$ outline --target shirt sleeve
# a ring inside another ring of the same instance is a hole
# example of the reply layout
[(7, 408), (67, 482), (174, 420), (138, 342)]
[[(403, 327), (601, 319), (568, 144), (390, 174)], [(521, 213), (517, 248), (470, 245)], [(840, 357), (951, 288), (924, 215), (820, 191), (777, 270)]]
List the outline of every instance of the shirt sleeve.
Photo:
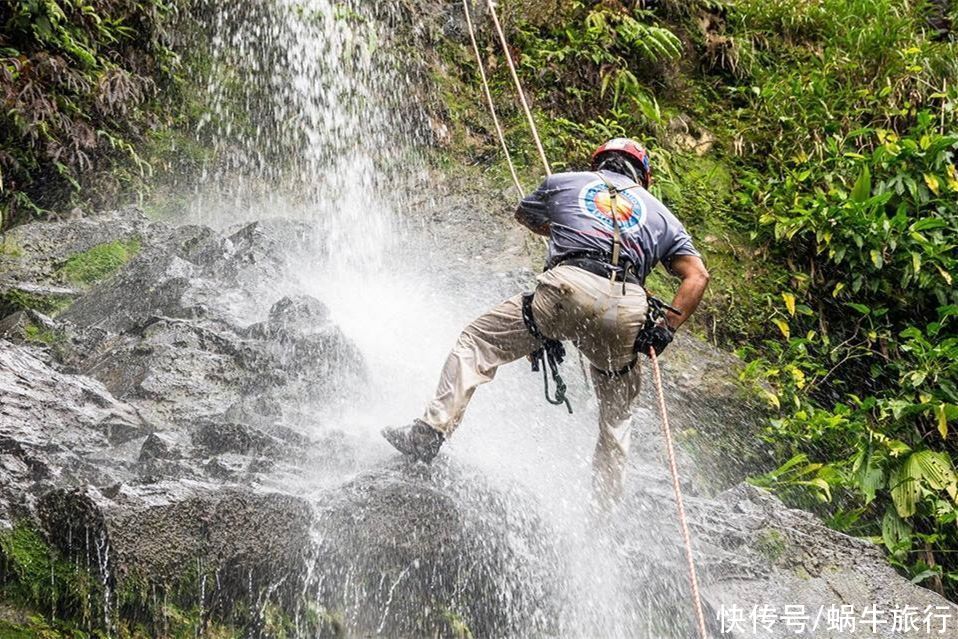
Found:
[(671, 267), (671, 263), (674, 258), (680, 256), (689, 256), (702, 257), (694, 245), (692, 238), (678, 219), (670, 212), (666, 210), (662, 213), (666, 221), (666, 236), (661, 244), (663, 252), (659, 259), (669, 272), (674, 274)]
[(550, 182), (552, 178), (547, 178), (534, 192), (523, 199), (519, 204), (517, 216), (522, 223), (532, 228), (538, 228), (551, 222), (551, 208), (549, 204), (553, 191)]

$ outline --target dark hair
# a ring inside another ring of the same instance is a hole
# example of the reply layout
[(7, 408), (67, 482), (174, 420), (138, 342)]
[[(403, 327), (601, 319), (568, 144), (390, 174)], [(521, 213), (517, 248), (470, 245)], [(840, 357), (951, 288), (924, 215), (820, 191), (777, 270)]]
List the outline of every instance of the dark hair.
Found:
[(623, 175), (639, 183), (646, 185), (647, 179), (644, 171), (641, 167), (637, 167), (628, 157), (620, 153), (612, 151), (604, 153), (597, 158), (594, 164), (594, 170), (609, 170)]

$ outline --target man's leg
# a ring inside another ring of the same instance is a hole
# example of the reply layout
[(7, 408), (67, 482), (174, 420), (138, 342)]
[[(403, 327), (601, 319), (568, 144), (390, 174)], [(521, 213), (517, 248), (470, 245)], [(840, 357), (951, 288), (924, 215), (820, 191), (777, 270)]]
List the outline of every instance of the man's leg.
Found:
[(528, 330), (522, 318), (522, 296), (518, 295), (502, 303), (478, 318), (464, 329), (446, 360), (434, 397), (427, 405), (422, 420), (448, 438), (459, 424), (476, 388), (494, 378), (498, 367), (526, 356), (538, 348), (538, 343)]
[(631, 436), (631, 424), (632, 406), (639, 393), (641, 382), (641, 365), (638, 361), (632, 371), (616, 377), (610, 377), (594, 367), (590, 370), (599, 405), (599, 435), (593, 459), (593, 477), (595, 498), (601, 507), (606, 509), (618, 502), (622, 495), (624, 477)]

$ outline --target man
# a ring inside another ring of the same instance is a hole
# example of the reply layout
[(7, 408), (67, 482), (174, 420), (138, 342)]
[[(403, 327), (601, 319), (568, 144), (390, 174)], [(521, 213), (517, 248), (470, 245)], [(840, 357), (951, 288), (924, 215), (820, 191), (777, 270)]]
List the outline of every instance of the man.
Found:
[[(543, 346), (537, 334), (555, 340), (573, 342), (589, 361), (599, 405), (599, 437), (594, 456), (594, 478), (598, 496), (607, 504), (619, 498), (630, 440), (631, 407), (641, 385), (637, 354), (661, 353), (672, 340), (676, 329), (697, 309), (710, 277), (686, 230), (673, 214), (646, 190), (652, 182), (648, 152), (635, 141), (619, 138), (604, 143), (593, 155), (591, 171), (554, 174), (520, 204), (515, 217), (520, 224), (549, 239), (548, 263), (524, 316), (522, 294), (505, 301), (466, 327), (446, 361), (436, 393), (422, 417), (406, 427), (384, 429), (383, 435), (399, 452), (428, 463), (459, 424), (476, 387), (492, 380), (499, 366), (526, 357)], [(682, 313), (671, 314), (656, 324), (646, 322), (649, 305), (642, 283), (659, 261), (682, 281), (671, 305)]]

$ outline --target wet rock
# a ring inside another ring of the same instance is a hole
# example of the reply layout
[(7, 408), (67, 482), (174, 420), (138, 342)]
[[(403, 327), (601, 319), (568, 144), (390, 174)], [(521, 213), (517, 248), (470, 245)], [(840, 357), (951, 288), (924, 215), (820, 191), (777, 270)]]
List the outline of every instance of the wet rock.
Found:
[(320, 301), (310, 296), (303, 295), (292, 297), (284, 297), (273, 305), (269, 312), (268, 321), (264, 327), (267, 334), (272, 335), (288, 332), (307, 334), (314, 332), (328, 323), (329, 313), (328, 308)]
[[(780, 500), (765, 491), (743, 484), (724, 492), (715, 499), (687, 497), (686, 503), (707, 616), (715, 624), (722, 611), (735, 608), (748, 614), (756, 607), (769, 606), (780, 616), (788, 606), (800, 607), (814, 615), (831, 607), (852, 606), (860, 613), (871, 605), (889, 610), (907, 605), (925, 610), (927, 606), (948, 606), (958, 616), (958, 609), (935, 593), (912, 584), (895, 572), (877, 545), (832, 530), (811, 513), (787, 508)], [(648, 469), (624, 505), (625, 518), (618, 525), (627, 583), (636, 584), (633, 596), (639, 608), (655, 609), (662, 618), (669, 618), (672, 630), (686, 628), (687, 636), (694, 635), (683, 546), (671, 489), (664, 469)], [(776, 638), (796, 635), (793, 628), (777, 622), (772, 629), (757, 636)], [(870, 629), (849, 636), (898, 637), (889, 625), (872, 634)], [(750, 625), (742, 631), (721, 635), (742, 638), (755, 636)], [(711, 631), (718, 636), (721, 627), (716, 625)]]
[(15, 505), (31, 506), (38, 493), (57, 483), (88, 480), (105, 481), (116, 472), (115, 468), (88, 466), (82, 462), (84, 457), (111, 448), (110, 436), (122, 431), (129, 435), (145, 435), (151, 428), (132, 406), (116, 399), (101, 383), (88, 378), (60, 373), (39, 359), (30, 348), (0, 339), (0, 474), (0, 515)]
[(0, 292), (19, 282), (27, 282), (53, 284), (57, 281), (56, 270), (71, 256), (102, 244), (151, 236), (157, 228), (135, 207), (73, 219), (34, 222), (15, 227), (4, 234), (3, 242), (5, 250), (0, 253)]
[[(662, 376), (670, 422), (677, 442), (681, 466), (692, 491), (707, 494), (720, 492), (773, 465), (773, 455), (758, 436), (767, 416), (767, 408), (755, 392), (738, 381), (738, 374), (744, 365), (738, 358), (715, 348), (697, 337), (680, 332), (672, 346), (661, 356)], [(663, 448), (656, 391), (650, 373), (646, 372), (634, 423), (635, 462), (644, 463), (662, 458)], [(647, 360), (643, 360), (641, 365), (649, 367)]]
[[(269, 221), (246, 225), (224, 238), (200, 226), (156, 230), (137, 257), (114, 277), (89, 292), (61, 316), (72, 329), (73, 348), (64, 361), (75, 371), (97, 377), (115, 396), (136, 402), (151, 420), (187, 425), (230, 414), (233, 421), (247, 407), (288, 405), (287, 397), (304, 395), (301, 389), (308, 386), (316, 402), (331, 398), (341, 388), (362, 378), (365, 373), (359, 351), (329, 319), (324, 305), (310, 297), (279, 297), (270, 283), (285, 279), (286, 261), (298, 250), (306, 250), (312, 237), (307, 226), (297, 222)], [(249, 416), (258, 425), (285, 421), (281, 410), (271, 410), (268, 415)], [(286, 418), (286, 422), (310, 419), (308, 410)]]
[[(721, 539), (739, 566), (747, 562), (752, 569), (744, 571), (726, 563), (712, 568), (715, 578), (706, 588), (706, 599), (715, 611), (735, 606), (750, 611), (755, 606), (772, 606), (781, 615), (787, 606), (800, 607), (814, 616), (832, 607), (851, 606), (861, 615), (870, 606), (888, 612), (888, 623), (873, 629), (862, 625), (849, 636), (891, 638), (900, 636), (891, 622), (891, 611), (908, 605), (922, 611), (940, 606), (958, 619), (958, 607), (931, 591), (908, 582), (890, 566), (881, 549), (867, 540), (851, 537), (830, 529), (814, 515), (787, 507), (769, 493), (747, 485), (740, 485), (719, 496), (718, 507), (708, 515), (705, 529), (699, 532), (713, 538), (721, 525)], [(794, 629), (780, 622), (766, 636), (777, 639), (795, 635)], [(733, 638), (747, 637), (750, 630), (728, 633)]]
[(151, 433), (144, 442), (140, 450), (139, 461), (166, 460), (178, 459), (184, 456), (177, 444), (175, 438), (168, 434), (164, 433)]
[(0, 320), (0, 338), (21, 343), (25, 341), (37, 340), (38, 334), (42, 331), (50, 335), (54, 334), (59, 328), (53, 319), (43, 313), (30, 309), (15, 312)]
[(212, 456), (227, 453), (234, 453), (247, 454), (251, 453), (264, 454), (277, 454), (283, 446), (280, 441), (255, 428), (243, 424), (232, 422), (208, 422), (200, 426), (191, 434), (193, 445), (201, 449), (203, 453)]
[(52, 542), (66, 554), (84, 558), (115, 592), (122, 589), (134, 605), (139, 598), (148, 599), (165, 592), (171, 597), (184, 590), (209, 613), (227, 619), (236, 604), (245, 601), (247, 606), (277, 605), (292, 611), (305, 590), (302, 578), (308, 558), (312, 510), (306, 502), (289, 496), (190, 482), (176, 482), (139, 486), (125, 484), (113, 489), (111, 498), (96, 489), (50, 491), (37, 507), (41, 521)]
[(329, 610), (342, 615), (347, 629), (360, 636), (379, 634), (403, 637), (428, 636), (451, 636), (456, 622), (468, 627), (473, 636), (540, 636), (554, 629), (556, 601), (549, 589), (556, 584), (554, 552), (544, 543), (552, 536), (530, 509), (517, 510), (500, 491), (488, 485), (479, 475), (455, 466), (450, 459), (440, 459), (431, 466), (399, 464), (364, 474), (329, 494), (319, 518), (321, 535), (318, 551), (320, 598)]

